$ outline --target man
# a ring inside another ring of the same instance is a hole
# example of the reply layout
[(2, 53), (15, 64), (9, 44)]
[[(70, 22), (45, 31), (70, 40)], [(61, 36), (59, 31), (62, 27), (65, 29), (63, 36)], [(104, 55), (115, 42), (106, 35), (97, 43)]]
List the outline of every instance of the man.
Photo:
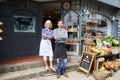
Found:
[[(103, 47), (103, 41), (105, 40), (106, 36), (102, 36), (102, 33), (101, 32), (97, 32), (96, 37), (96, 44), (99, 48)], [(105, 46), (105, 45), (104, 44), (104, 46)]]
[(59, 20), (57, 26), (58, 24), (58, 28), (54, 30), (55, 45), (54, 55), (56, 59), (57, 65), (57, 78), (60, 78), (62, 74), (63, 75), (66, 77), (68, 77), (68, 76), (65, 71), (66, 70), (67, 60), (66, 47), (65, 43), (65, 39), (68, 38), (68, 34), (66, 29), (63, 29), (63, 21), (61, 20)]

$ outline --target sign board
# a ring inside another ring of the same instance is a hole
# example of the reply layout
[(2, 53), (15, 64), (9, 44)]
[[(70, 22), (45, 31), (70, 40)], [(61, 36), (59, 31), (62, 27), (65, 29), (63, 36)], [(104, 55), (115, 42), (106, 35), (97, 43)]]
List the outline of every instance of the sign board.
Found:
[(87, 73), (87, 77), (88, 76), (91, 69), (92, 64), (94, 59), (94, 54), (86, 52), (85, 53), (84, 52), (80, 61), (79, 68), (79, 69), (84, 72)]

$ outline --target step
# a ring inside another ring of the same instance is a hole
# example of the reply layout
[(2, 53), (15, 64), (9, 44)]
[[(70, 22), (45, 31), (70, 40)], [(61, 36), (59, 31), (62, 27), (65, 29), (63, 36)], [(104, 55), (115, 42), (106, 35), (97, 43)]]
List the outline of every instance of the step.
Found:
[[(20, 71), (11, 72), (5, 73), (0, 74), (0, 80), (26, 80), (34, 77), (45, 76), (49, 76), (57, 74), (51, 71), (47, 71), (46, 72), (45, 67), (38, 67), (36, 68), (32, 68)], [(67, 66), (67, 71), (66, 69), (67, 72), (74, 71), (77, 69), (78, 65), (78, 63), (68, 63)], [(56, 69), (56, 66), (55, 67)]]
[[(0, 74), (9, 72), (13, 72), (18, 71), (25, 70), (33, 68), (42, 67), (44, 66), (43, 61), (35, 61), (31, 62), (26, 62), (22, 63), (24, 62), (20, 63), (14, 64), (0, 65)], [(68, 56), (68, 63), (75, 63), (79, 61), (80, 57), (78, 56)], [(56, 62), (54, 59), (53, 63), (56, 64)]]
[(0, 74), (3, 73), (12, 72), (24, 70), (32, 68), (41, 67), (43, 66), (43, 61), (35, 61), (31, 62), (27, 62), (15, 64), (11, 64), (3, 65), (0, 66)]

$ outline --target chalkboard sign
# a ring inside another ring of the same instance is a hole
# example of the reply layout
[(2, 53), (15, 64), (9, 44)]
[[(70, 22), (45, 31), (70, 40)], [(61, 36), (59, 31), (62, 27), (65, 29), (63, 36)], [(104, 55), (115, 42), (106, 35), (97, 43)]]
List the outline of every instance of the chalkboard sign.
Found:
[(94, 56), (94, 54), (86, 52), (85, 53), (84, 52), (80, 61), (79, 68), (79, 69), (85, 72), (86, 74), (87, 72), (87, 77), (89, 73), (93, 62)]

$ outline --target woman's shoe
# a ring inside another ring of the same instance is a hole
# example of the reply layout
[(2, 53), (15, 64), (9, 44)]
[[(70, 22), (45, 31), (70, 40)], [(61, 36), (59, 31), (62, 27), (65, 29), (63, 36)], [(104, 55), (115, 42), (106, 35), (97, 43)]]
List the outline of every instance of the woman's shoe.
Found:
[(54, 72), (56, 72), (56, 69), (52, 67), (49, 68)]

